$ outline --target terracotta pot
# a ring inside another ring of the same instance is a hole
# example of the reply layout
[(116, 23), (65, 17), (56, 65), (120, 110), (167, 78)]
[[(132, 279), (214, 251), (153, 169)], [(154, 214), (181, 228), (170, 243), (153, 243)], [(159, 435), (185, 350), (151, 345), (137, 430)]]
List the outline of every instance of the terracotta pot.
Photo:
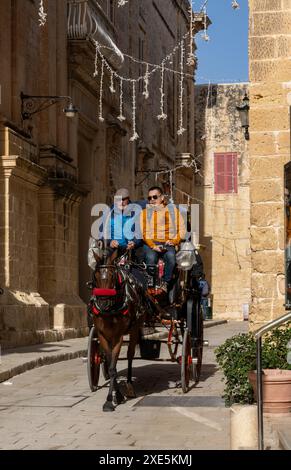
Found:
[[(273, 413), (284, 413), (291, 412), (291, 370), (269, 369), (263, 369), (263, 402), (264, 412)], [(250, 371), (248, 375), (249, 380), (254, 390), (255, 399), (257, 399), (257, 376), (256, 371)]]

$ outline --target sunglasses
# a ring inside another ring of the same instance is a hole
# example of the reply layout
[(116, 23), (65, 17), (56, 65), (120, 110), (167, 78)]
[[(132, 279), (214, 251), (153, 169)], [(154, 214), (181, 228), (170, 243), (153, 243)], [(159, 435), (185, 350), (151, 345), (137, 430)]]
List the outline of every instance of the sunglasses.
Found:
[(154, 195), (152, 196), (148, 196), (148, 201), (152, 200), (156, 200), (162, 196), (160, 195)]
[(122, 198), (122, 201), (126, 201), (129, 200), (129, 197), (125, 197), (127, 198)]

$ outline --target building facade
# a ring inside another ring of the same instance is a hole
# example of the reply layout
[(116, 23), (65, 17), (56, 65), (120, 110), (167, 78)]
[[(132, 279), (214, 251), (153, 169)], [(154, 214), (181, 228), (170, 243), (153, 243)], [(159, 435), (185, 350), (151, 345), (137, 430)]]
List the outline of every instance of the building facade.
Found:
[(251, 298), (250, 214), (249, 169), (248, 142), (245, 138), (237, 109), (248, 90), (248, 84), (238, 84), (220, 85), (210, 84), (195, 86), (195, 149), (200, 169), (195, 181), (195, 194), (200, 205), (200, 242), (203, 248), (202, 252), (205, 268), (206, 278), (211, 286), (211, 295), (213, 317), (220, 319), (238, 320), (247, 319)]
[(284, 224), (284, 164), (290, 160), (290, 120), (291, 64), (290, 60), (291, 48), (290, 34), (291, 16), (291, 0), (249, 0), (250, 18), (249, 34), (250, 50), (250, 172), (252, 273), (251, 278), (252, 300), (251, 327), (255, 328), (285, 313), (284, 304), (285, 299), (284, 264), (285, 231)]
[[(157, 121), (160, 110), (161, 73), (154, 73), (150, 82), (148, 100), (144, 101), (142, 80), (136, 84), (136, 129), (140, 138), (133, 142), (129, 141), (133, 133), (132, 112), (132, 87), (124, 83), (124, 122), (117, 120), (120, 110), (119, 93), (110, 92), (111, 77), (106, 68), (103, 79), (103, 95), (100, 101), (101, 63), (97, 61), (98, 75), (94, 77), (94, 67), (96, 56), (95, 41), (102, 45), (102, 53), (114, 71), (124, 78), (135, 78), (145, 75), (145, 66), (141, 61), (159, 65), (189, 30), (189, 3), (185, 0), (153, 0), (145, 6), (143, 1), (130, 1), (124, 8), (118, 8), (115, 0), (51, 0), (46, 3), (48, 17), (44, 27), (38, 25), (38, 1), (2, 0), (0, 4), (0, 82), (1, 87), (0, 124), (0, 286), (4, 288), (4, 295), (0, 297), (0, 340), (2, 347), (39, 342), (87, 334), (86, 303), (89, 293), (84, 283), (91, 277), (87, 262), (87, 252), (92, 223), (91, 210), (96, 203), (111, 203), (115, 191), (120, 187), (128, 187), (133, 199), (143, 197), (148, 186), (157, 180), (153, 173), (140, 173), (148, 169), (175, 168), (176, 155), (182, 153), (194, 154), (194, 92), (193, 75), (196, 62), (187, 69), (184, 82), (183, 111), (185, 133), (178, 137), (179, 115), (179, 75), (167, 71), (164, 76), (164, 109), (169, 118)], [(63, 114), (64, 101), (32, 115), (30, 119), (23, 119), (20, 93), (36, 96), (70, 96), (74, 104), (79, 110), (77, 118), (70, 120)], [(193, 195), (193, 172), (180, 172), (175, 183)], [(176, 53), (168, 67), (179, 71), (180, 56)], [(197, 15), (194, 32), (203, 28), (204, 20)], [(103, 121), (99, 121), (101, 101)], [(114, 82), (116, 89), (121, 84)], [(138, 59), (138, 63), (129, 57)]]

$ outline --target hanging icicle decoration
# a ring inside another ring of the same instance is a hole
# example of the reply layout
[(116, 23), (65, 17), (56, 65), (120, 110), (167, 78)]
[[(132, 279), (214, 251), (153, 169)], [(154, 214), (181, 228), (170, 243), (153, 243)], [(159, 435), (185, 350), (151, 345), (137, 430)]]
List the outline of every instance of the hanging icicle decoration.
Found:
[(95, 52), (94, 70), (93, 77), (97, 77), (98, 75), (98, 46), (99, 46), (97, 42), (95, 42), (96, 51)]
[(164, 80), (165, 64), (163, 59), (161, 70), (161, 79), (160, 96), (161, 94), (160, 108), (161, 114), (157, 116), (158, 120), (163, 120), (167, 119), (167, 115), (164, 111), (164, 99), (165, 95), (164, 90)]
[(114, 73), (112, 69), (111, 71), (111, 77), (110, 86), (109, 88), (111, 93), (114, 94), (116, 91), (114, 87)]
[(194, 66), (195, 64), (195, 60), (193, 48), (193, 33), (194, 17), (192, 5), (192, 1), (190, 4), (189, 10), (190, 20), (190, 28), (189, 41), (190, 39), (189, 46), (189, 52), (187, 60), (187, 65), (190, 66)]
[(174, 170), (170, 171), (170, 201), (169, 199), (170, 204), (173, 204), (174, 203), (173, 192), (173, 171)]
[(146, 71), (144, 79), (144, 88), (143, 95), (146, 100), (149, 98), (149, 64), (147, 64), (146, 69)]
[(179, 128), (177, 132), (178, 136), (183, 135), (183, 134), (186, 130), (183, 126), (184, 102), (183, 104), (184, 86), (184, 60), (185, 50), (184, 41), (182, 41), (181, 43), (181, 47), (180, 68), (180, 98), (179, 96), (180, 102), (180, 111)]
[(47, 13), (45, 13), (44, 9), (43, 0), (40, 0), (39, 9), (39, 26), (44, 26), (46, 24), (47, 18)]
[(104, 74), (104, 70), (105, 62), (103, 58), (102, 60), (101, 74), (100, 83), (100, 87), (99, 106), (99, 120), (100, 122), (104, 122), (103, 111), (103, 88)]
[(122, 122), (126, 120), (125, 116), (123, 114), (123, 80), (121, 77), (120, 82), (120, 113), (118, 117), (116, 118), (121, 122)]
[(207, 42), (211, 39), (210, 38), (207, 33), (207, 12), (206, 5), (203, 10), (204, 12), (204, 30), (202, 38), (203, 39)]
[(121, 7), (128, 3), (128, 0), (118, 0), (118, 7)]
[(136, 83), (134, 80), (132, 83), (133, 86), (132, 91), (132, 116), (133, 130), (133, 134), (131, 138), (130, 139), (131, 142), (133, 142), (139, 138), (139, 136), (136, 130)]

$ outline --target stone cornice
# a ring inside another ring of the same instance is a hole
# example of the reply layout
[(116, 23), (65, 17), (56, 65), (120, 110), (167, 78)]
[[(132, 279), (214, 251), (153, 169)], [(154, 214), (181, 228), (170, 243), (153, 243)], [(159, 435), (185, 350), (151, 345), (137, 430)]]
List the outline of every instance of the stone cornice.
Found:
[(71, 180), (67, 178), (51, 178), (51, 176), (48, 180), (48, 186), (52, 188), (56, 197), (59, 198), (63, 198), (75, 203), (80, 203), (83, 197), (87, 196), (89, 190), (84, 188), (84, 187), (75, 183)]
[(46, 182), (47, 178), (47, 171), (43, 168), (36, 164), (20, 156), (15, 155), (11, 155), (7, 156), (5, 155), (0, 157), (0, 177), (15, 177), (21, 179), (24, 184), (32, 185), (36, 187), (42, 186)]

